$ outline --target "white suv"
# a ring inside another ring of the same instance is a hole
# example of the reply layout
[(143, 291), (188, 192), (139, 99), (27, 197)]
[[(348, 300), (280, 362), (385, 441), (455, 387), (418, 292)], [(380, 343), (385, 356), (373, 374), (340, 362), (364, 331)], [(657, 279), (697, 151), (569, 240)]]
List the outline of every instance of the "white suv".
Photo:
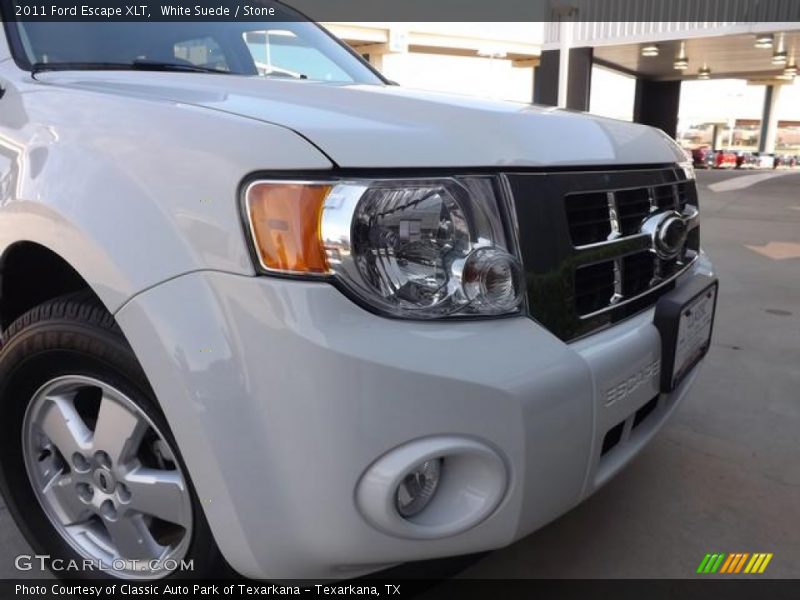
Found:
[(94, 567), (83, 575), (147, 579), (186, 575), (182, 563), (207, 576), (226, 563), (242, 575), (258, 578), (351, 578), (401, 562), (495, 549), (531, 533), (585, 499), (642, 449), (687, 392), (710, 338), (717, 289), (711, 265), (700, 249), (695, 179), (683, 153), (663, 132), (644, 126), (553, 109), (407, 90), (392, 84), (320, 28), (279, 6), (281, 18), (268, 22), (77, 23), (5, 22), (0, 39), (0, 321), (4, 330), (0, 362), (0, 479), (8, 507), (37, 553)]

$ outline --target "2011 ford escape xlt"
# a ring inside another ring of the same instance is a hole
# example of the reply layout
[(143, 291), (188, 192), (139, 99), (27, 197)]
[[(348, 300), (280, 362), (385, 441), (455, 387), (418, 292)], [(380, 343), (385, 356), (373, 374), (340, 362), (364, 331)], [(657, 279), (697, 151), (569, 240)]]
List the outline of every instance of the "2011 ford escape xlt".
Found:
[(717, 289), (712, 267), (699, 245), (698, 200), (692, 167), (672, 140), (653, 128), (554, 109), (412, 91), (389, 83), (323, 30), (277, 5), (285, 18), (276, 22), (60, 23), (6, 20), (0, 40), (0, 320), (4, 329), (0, 354), (0, 481), (9, 509), (37, 553), (116, 566), (103, 574), (142, 580), (181, 575), (175, 562), (193, 560), (196, 577), (227, 563), (241, 575), (260, 578), (349, 578), (401, 562), (494, 549), (525, 536), (574, 506), (617, 473), (659, 429), (686, 393), (709, 344)]

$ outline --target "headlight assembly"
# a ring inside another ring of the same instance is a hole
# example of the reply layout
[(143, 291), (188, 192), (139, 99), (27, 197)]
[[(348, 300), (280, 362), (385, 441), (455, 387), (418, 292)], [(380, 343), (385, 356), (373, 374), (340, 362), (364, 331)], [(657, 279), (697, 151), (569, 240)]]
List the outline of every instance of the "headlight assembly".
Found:
[(375, 311), (392, 316), (425, 319), (470, 315), (502, 315), (519, 311), (522, 298), (522, 271), (505, 235), (494, 178), (477, 176), (460, 178), (347, 180), (320, 182), (258, 181), (246, 188), (245, 209), (258, 260), (264, 272), (332, 278)]

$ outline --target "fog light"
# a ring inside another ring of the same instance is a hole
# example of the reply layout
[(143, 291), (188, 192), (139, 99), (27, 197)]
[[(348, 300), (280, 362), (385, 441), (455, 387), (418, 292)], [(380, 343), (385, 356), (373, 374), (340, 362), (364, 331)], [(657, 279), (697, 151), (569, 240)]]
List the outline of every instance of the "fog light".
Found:
[(397, 489), (396, 496), (396, 505), (398, 513), (405, 518), (410, 518), (420, 513), (429, 503), (435, 494), (440, 481), (442, 465), (442, 459), (432, 459), (420, 464), (404, 477)]

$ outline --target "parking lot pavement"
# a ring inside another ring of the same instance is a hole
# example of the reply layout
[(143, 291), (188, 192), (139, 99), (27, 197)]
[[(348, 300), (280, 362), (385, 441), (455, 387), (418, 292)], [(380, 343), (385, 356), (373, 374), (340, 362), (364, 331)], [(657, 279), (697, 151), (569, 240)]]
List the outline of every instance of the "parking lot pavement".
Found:
[(22, 536), (13, 522), (1, 498), (0, 499), (0, 579), (21, 578), (25, 577), (25, 574), (21, 573), (15, 569), (14, 562), (14, 557), (21, 554), (30, 552), (29, 548)]
[[(543, 577), (691, 577), (706, 552), (774, 552), (774, 557), (763, 577), (800, 577), (800, 529), (797, 524), (800, 490), (800, 256), (789, 258), (800, 249), (800, 172), (752, 180), (745, 185), (717, 186), (711, 192), (708, 185), (746, 176), (745, 172), (700, 172), (703, 245), (715, 262), (721, 282), (714, 345), (692, 392), (665, 428), (627, 469), (585, 503), (533, 535), (505, 549), (494, 552), (462, 573), (463, 577), (512, 578)], [(5, 509), (0, 504), (0, 578), (16, 577), (12, 557), (28, 550)]]

